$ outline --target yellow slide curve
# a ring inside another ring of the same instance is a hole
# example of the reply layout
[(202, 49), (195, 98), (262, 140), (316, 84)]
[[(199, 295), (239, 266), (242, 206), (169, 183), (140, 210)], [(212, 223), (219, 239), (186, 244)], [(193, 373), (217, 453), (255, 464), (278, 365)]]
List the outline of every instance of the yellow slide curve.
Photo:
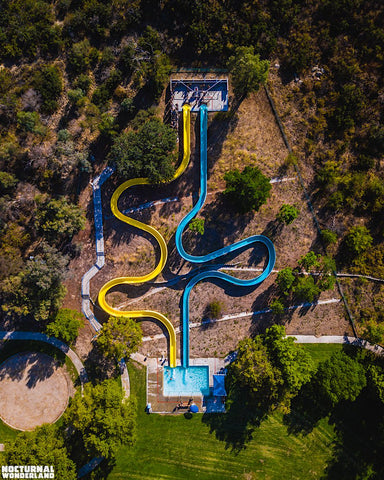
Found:
[[(113, 287), (119, 285), (144, 283), (153, 279), (161, 273), (166, 263), (168, 254), (166, 242), (161, 234), (156, 229), (137, 220), (128, 217), (121, 212), (118, 208), (118, 201), (123, 192), (132, 186), (150, 184), (149, 178), (137, 178), (126, 181), (117, 188), (113, 194), (111, 200), (111, 209), (114, 215), (120, 220), (139, 229), (146, 231), (154, 237), (158, 243), (160, 248), (160, 259), (158, 264), (153, 271), (145, 275), (138, 277), (121, 277), (115, 278), (103, 285), (98, 294), (98, 302), (101, 308), (108, 314), (112, 316), (124, 316), (132, 318), (153, 318), (157, 320), (166, 327), (169, 335), (169, 364), (172, 368), (176, 367), (176, 336), (174, 328), (171, 322), (162, 314), (158, 312), (149, 310), (127, 311), (121, 311), (112, 307), (107, 303), (106, 296), (108, 291)], [(190, 113), (191, 109), (189, 105), (183, 105), (183, 158), (173, 177), (172, 181), (179, 177), (185, 170), (188, 165), (190, 158)]]

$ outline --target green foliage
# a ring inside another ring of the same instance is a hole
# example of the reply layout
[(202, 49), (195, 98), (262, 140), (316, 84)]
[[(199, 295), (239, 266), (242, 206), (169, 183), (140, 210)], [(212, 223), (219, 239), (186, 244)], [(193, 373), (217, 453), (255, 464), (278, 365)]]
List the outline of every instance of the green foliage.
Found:
[(142, 338), (142, 331), (140, 325), (134, 320), (127, 317), (109, 317), (108, 321), (104, 323), (97, 337), (97, 345), (105, 356), (115, 358), (119, 360), (125, 357), (129, 357), (131, 353), (136, 352), (141, 344)]
[(259, 407), (266, 408), (278, 399), (278, 391), (281, 386), (282, 382), (281, 374), (273, 366), (269, 358), (267, 349), (262, 341), (262, 337), (258, 336), (254, 340), (250, 339), (246, 339), (239, 342), (237, 349), (237, 355), (236, 360), (229, 365), (229, 370), (228, 374), (237, 387), (247, 392), (252, 398), (255, 407)]
[(84, 98), (84, 92), (82, 89), (78, 88), (73, 90), (68, 90), (67, 94), (68, 96), (69, 101), (74, 105), (80, 105), (80, 101)]
[(320, 294), (320, 290), (319, 285), (315, 284), (314, 278), (309, 275), (307, 276), (302, 276), (298, 277), (295, 283), (293, 291), (296, 298), (300, 301), (312, 303), (315, 299)]
[(379, 323), (374, 320), (375, 319), (371, 319), (364, 322), (362, 328), (362, 337), (368, 341), (374, 344), (384, 344), (384, 323)]
[(21, 1), (13, 0), (3, 4), (0, 19), (0, 56), (1, 60), (10, 59), (14, 60), (22, 57), (32, 59), (38, 56), (44, 56), (57, 53), (60, 49), (62, 43), (61, 38), (61, 30), (58, 25), (54, 25), (55, 19), (53, 8), (51, 4), (41, 0), (25, 0)]
[(55, 425), (43, 425), (30, 432), (22, 432), (18, 434), (15, 440), (10, 442), (5, 450), (4, 464), (9, 465), (44, 465), (53, 466), (56, 478), (68, 480), (77, 480), (76, 466), (73, 461), (68, 457), (68, 453), (63, 441), (61, 433)]
[(224, 176), (226, 183), (226, 188), (224, 193), (227, 197), (234, 205), (237, 210), (241, 213), (245, 213), (254, 210), (258, 211), (261, 206), (265, 203), (270, 195), (271, 185), (268, 178), (256, 167), (247, 166), (241, 173), (237, 169), (226, 173)]
[(223, 303), (219, 301), (213, 301), (208, 304), (207, 311), (209, 318), (214, 319), (216, 319), (220, 317), (222, 313), (223, 309)]
[(59, 310), (54, 317), (53, 321), (48, 324), (46, 328), (46, 332), (48, 336), (53, 336), (60, 339), (69, 344), (73, 343), (76, 339), (78, 335), (80, 329), (83, 325), (83, 318), (81, 314), (75, 310), (65, 308)]
[(344, 240), (347, 253), (353, 257), (355, 257), (361, 254), (367, 250), (372, 244), (373, 239), (367, 227), (363, 226), (355, 226), (350, 228)]
[(131, 43), (130, 43), (124, 47), (121, 51), (119, 58), (118, 64), (119, 68), (122, 72), (124, 75), (129, 77), (133, 72), (134, 68), (134, 63), (135, 49), (133, 44)]
[(322, 229), (321, 232), (321, 236), (326, 246), (328, 246), (337, 243), (337, 241), (338, 237), (336, 233), (328, 229)]
[(70, 140), (71, 139), (71, 135), (68, 129), (62, 129), (58, 131), (58, 141), (61, 142), (66, 142)]
[(135, 109), (134, 103), (132, 98), (131, 98), (128, 97), (123, 99), (120, 105), (120, 109), (124, 114), (128, 114), (129, 115), (134, 113)]
[(283, 269), (278, 273), (276, 282), (281, 293), (286, 296), (290, 294), (289, 293), (295, 281), (295, 276), (292, 269), (293, 268), (287, 267)]
[(283, 403), (285, 407), (289, 407), (290, 398), (298, 392), (302, 385), (310, 381), (314, 366), (308, 353), (295, 343), (293, 337), (285, 337), (285, 330), (283, 326), (274, 325), (263, 334), (258, 336), (254, 340), (246, 339), (239, 342), (236, 359), (229, 367), (229, 375), (238, 387), (242, 388), (251, 396), (256, 407), (270, 409), (275, 402)]
[(299, 213), (299, 209), (293, 205), (285, 204), (283, 204), (280, 209), (277, 215), (277, 220), (287, 225), (291, 224), (298, 217)]
[(250, 92), (259, 90), (261, 84), (264, 84), (267, 80), (269, 68), (269, 61), (265, 60), (260, 60), (260, 56), (256, 54), (253, 47), (237, 47), (234, 56), (231, 56), (228, 61), (228, 67), (231, 72), (234, 89), (236, 94), (240, 97), (246, 96)]
[(18, 181), (18, 179), (13, 174), (2, 171), (0, 171), (0, 195), (3, 195), (7, 193), (11, 193), (16, 188)]
[(6, 314), (31, 315), (36, 321), (46, 320), (56, 313), (65, 295), (66, 291), (62, 283), (67, 270), (68, 258), (62, 255), (54, 248), (45, 243), (41, 243), (37, 254), (26, 261), (22, 270), (16, 275), (12, 275), (3, 281), (0, 286), (0, 294), (2, 301), (2, 309)]
[(205, 219), (203, 219), (193, 218), (189, 224), (189, 230), (193, 232), (202, 235), (204, 234), (204, 231)]
[(95, 387), (88, 383), (84, 388), (83, 395), (78, 391), (64, 415), (64, 424), (70, 427), (71, 437), (70, 444), (74, 455), (87, 452), (89, 458), (104, 456), (109, 461), (114, 459), (121, 445), (133, 445), (136, 436), (134, 406), (130, 400), (124, 399), (121, 387), (113, 380), (106, 380)]
[(114, 116), (107, 113), (103, 113), (101, 117), (101, 121), (98, 126), (101, 135), (107, 138), (111, 138), (115, 136), (117, 134), (116, 127), (117, 127)]
[(330, 359), (320, 363), (316, 376), (316, 381), (325, 399), (333, 406), (342, 401), (354, 401), (366, 385), (367, 382), (364, 367), (357, 361), (349, 357), (343, 352), (339, 352), (332, 355)]
[(176, 133), (172, 128), (163, 124), (158, 118), (151, 118), (135, 132), (131, 131), (127, 133), (122, 134), (115, 139), (109, 157), (110, 163), (115, 163), (117, 168), (118, 175), (124, 179), (140, 177), (148, 177), (152, 183), (157, 183), (169, 180), (173, 177), (174, 171), (174, 163), (176, 159), (175, 149), (176, 145)]
[(47, 240), (57, 244), (65, 240), (71, 239), (74, 235), (84, 228), (85, 224), (85, 219), (80, 208), (76, 205), (70, 203), (63, 197), (50, 200), (37, 199), (37, 207), (35, 215), (35, 225), (38, 231), (43, 234)]
[(91, 85), (91, 79), (87, 74), (81, 73), (76, 79), (73, 84), (75, 89), (79, 89), (83, 91), (84, 94), (87, 94)]
[(275, 315), (281, 316), (280, 315), (284, 314), (285, 309), (284, 305), (282, 301), (278, 299), (275, 299), (270, 303), (269, 308), (273, 311), (271, 312)]
[(72, 75), (76, 76), (81, 74), (85, 74), (88, 69), (90, 65), (90, 54), (91, 48), (88, 39), (83, 40), (83, 41), (73, 44), (71, 49), (68, 54), (67, 63), (68, 63), (68, 67)]
[(303, 270), (308, 272), (312, 270), (320, 267), (320, 262), (319, 260), (320, 256), (316, 254), (312, 251), (311, 251), (301, 257), (298, 261), (298, 264)]
[(17, 113), (17, 125), (19, 129), (25, 132), (31, 132), (31, 133), (43, 136), (46, 134), (47, 130), (41, 122), (39, 114), (36, 112), (21, 111)]
[(63, 81), (61, 72), (57, 66), (49, 65), (37, 71), (34, 77), (34, 86), (41, 96), (43, 102), (41, 108), (42, 112), (50, 114), (57, 110), (58, 106), (57, 100), (59, 99), (63, 89)]

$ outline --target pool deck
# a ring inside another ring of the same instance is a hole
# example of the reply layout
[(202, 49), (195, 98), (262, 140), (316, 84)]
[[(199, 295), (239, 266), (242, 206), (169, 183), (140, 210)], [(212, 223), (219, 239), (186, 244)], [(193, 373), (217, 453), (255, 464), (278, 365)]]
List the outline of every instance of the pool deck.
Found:
[[(167, 363), (158, 358), (148, 358), (146, 362), (147, 366), (147, 403), (151, 404), (153, 413), (170, 414), (179, 414), (188, 412), (188, 408), (177, 409), (177, 404), (180, 402), (188, 403), (190, 396), (163, 396), (163, 376), (164, 366), (167, 366)], [(218, 373), (224, 366), (224, 359), (210, 358), (195, 358), (190, 360), (190, 366), (198, 366), (207, 365), (209, 368), (209, 386), (213, 388), (213, 375)], [(204, 396), (193, 396), (193, 401), (199, 408), (199, 412), (205, 412), (205, 406), (203, 406)], [(224, 411), (223, 403), (217, 411)]]

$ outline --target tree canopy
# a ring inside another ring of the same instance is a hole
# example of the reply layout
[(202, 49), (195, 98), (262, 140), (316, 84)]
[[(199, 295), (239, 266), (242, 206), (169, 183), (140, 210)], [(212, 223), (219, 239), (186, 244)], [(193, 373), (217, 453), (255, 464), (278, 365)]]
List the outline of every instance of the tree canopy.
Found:
[(73, 461), (69, 459), (67, 450), (63, 439), (55, 425), (43, 425), (30, 432), (22, 432), (18, 434), (15, 440), (7, 444), (4, 454), (5, 458), (4, 463), (8, 465), (52, 465), (54, 468), (55, 477), (64, 480), (77, 480), (76, 466)]
[(250, 46), (248, 47), (242, 46), (236, 48), (234, 55), (229, 58), (228, 65), (232, 75), (232, 79), (235, 91), (238, 96), (242, 97), (253, 91), (259, 90), (261, 84), (264, 84), (267, 80), (269, 68), (269, 60), (260, 60), (260, 55), (255, 53), (254, 47)]
[(47, 325), (46, 331), (47, 335), (53, 336), (59, 338), (65, 342), (70, 344), (75, 341), (78, 335), (80, 327), (84, 326), (83, 325), (83, 317), (78, 311), (65, 308), (58, 311), (54, 317), (52, 322)]
[(77, 449), (81, 452), (87, 452), (90, 458), (103, 456), (108, 460), (113, 460), (120, 446), (133, 444), (136, 433), (134, 407), (131, 400), (124, 399), (121, 387), (112, 379), (95, 386), (88, 383), (84, 388), (83, 395), (78, 391), (64, 415), (64, 423), (73, 429), (69, 442), (75, 455)]
[(233, 204), (236, 209), (241, 213), (245, 213), (254, 210), (258, 210), (267, 200), (270, 195), (271, 185), (269, 179), (256, 167), (246, 166), (242, 172), (236, 169), (226, 173), (224, 176), (226, 183), (226, 188), (224, 192), (226, 196)]
[(104, 323), (97, 337), (97, 345), (106, 357), (113, 357), (119, 360), (137, 351), (142, 341), (142, 331), (139, 323), (128, 317), (112, 317), (111, 315), (106, 323)]

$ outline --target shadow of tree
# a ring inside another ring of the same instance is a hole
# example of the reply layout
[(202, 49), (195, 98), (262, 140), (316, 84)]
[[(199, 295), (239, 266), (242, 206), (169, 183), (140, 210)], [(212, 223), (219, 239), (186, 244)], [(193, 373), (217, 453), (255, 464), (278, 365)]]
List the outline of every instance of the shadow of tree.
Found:
[(214, 433), (218, 440), (225, 442), (226, 448), (235, 453), (239, 453), (246, 448), (247, 444), (253, 439), (253, 433), (268, 416), (268, 406), (260, 409), (255, 409), (255, 404), (249, 397), (248, 393), (239, 389), (231, 388), (229, 394), (226, 404), (226, 413), (204, 414), (202, 421), (210, 427), (210, 433)]

